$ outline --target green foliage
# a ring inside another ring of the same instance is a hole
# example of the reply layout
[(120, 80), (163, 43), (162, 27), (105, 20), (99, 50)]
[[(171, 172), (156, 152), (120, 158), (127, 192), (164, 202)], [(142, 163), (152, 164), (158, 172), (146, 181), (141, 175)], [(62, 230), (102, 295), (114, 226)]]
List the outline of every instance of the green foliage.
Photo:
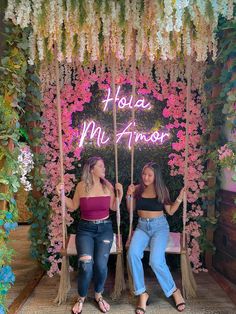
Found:
[(48, 237), (48, 225), (50, 220), (49, 218), (50, 210), (49, 199), (43, 196), (44, 176), (42, 175), (41, 168), (45, 161), (44, 156), (40, 154), (36, 148), (41, 144), (42, 138), (42, 131), (40, 127), (42, 106), (40, 88), (40, 80), (38, 74), (38, 70), (36, 66), (28, 66), (28, 68), (25, 76), (26, 88), (25, 96), (20, 103), (25, 113), (21, 117), (21, 129), (24, 130), (23, 134), (25, 139), (34, 151), (34, 164), (33, 177), (32, 181), (34, 190), (38, 192), (35, 197), (35, 192), (30, 192), (28, 197), (27, 204), (29, 211), (32, 213), (30, 235), (31, 243), (31, 253), (32, 257), (42, 264), (44, 269), (48, 269), (49, 265), (47, 259), (49, 255), (47, 249), (50, 244)]
[[(9, 247), (8, 240), (10, 231), (16, 227), (18, 215), (16, 203), (14, 196), (20, 186), (20, 180), (17, 170), (18, 166), (17, 161), (19, 153), (20, 142), (19, 141), (21, 136), (19, 118), (23, 111), (19, 101), (25, 97), (25, 75), (27, 67), (28, 31), (27, 29), (23, 32), (17, 27), (8, 24), (6, 28), (6, 50), (1, 61), (0, 72), (1, 77), (0, 88), (0, 159), (3, 165), (0, 171), (0, 184), (5, 185), (6, 189), (4, 193), (0, 193), (0, 200), (6, 203), (5, 209), (0, 209), (0, 269), (6, 271), (4, 279), (0, 282), (0, 299), (1, 309), (5, 308), (6, 294), (14, 280), (14, 276), (11, 271), (11, 269), (8, 265), (11, 261), (13, 250)], [(11, 275), (11, 281), (8, 280), (7, 274)]]
[(32, 214), (31, 229), (30, 228), (31, 250), (31, 254), (33, 258), (39, 261), (42, 265), (45, 270), (49, 269), (48, 260), (49, 255), (47, 251), (47, 247), (49, 247), (50, 243), (48, 236), (48, 226), (47, 222), (49, 221), (50, 217), (49, 218), (50, 209), (49, 200), (43, 196), (39, 198), (35, 198), (32, 192), (28, 196), (27, 205), (29, 210)]
[[(219, 52), (217, 60), (214, 64), (209, 61), (208, 67), (206, 73), (205, 90), (206, 94), (205, 111), (207, 114), (206, 131), (203, 143), (205, 147), (206, 153), (205, 157), (206, 163), (211, 159), (216, 167), (205, 173), (205, 179), (217, 176), (217, 178), (215, 187), (208, 188), (207, 186), (203, 194), (204, 198), (216, 196), (215, 204), (217, 209), (218, 207), (221, 170), (225, 167), (234, 167), (234, 171), (236, 170), (235, 161), (231, 158), (221, 161), (219, 159), (219, 154), (218, 149), (228, 142), (222, 131), (225, 123), (226, 128), (230, 130), (229, 132), (234, 133), (236, 129), (236, 118), (234, 104), (236, 100), (235, 93), (231, 92), (235, 85), (235, 80), (232, 79), (234, 76), (236, 69), (236, 56), (235, 49), (236, 27), (236, 20), (227, 21), (223, 18), (219, 20), (219, 26), (217, 32), (217, 36), (219, 39)], [(205, 219), (198, 220), (202, 228), (203, 232), (200, 238), (201, 247), (207, 249), (212, 248), (214, 249), (213, 245), (206, 240), (206, 230), (211, 225), (215, 228), (215, 221), (211, 221), (206, 216)], [(212, 201), (208, 200), (208, 204), (205, 204), (205, 212), (207, 212), (207, 207)], [(233, 143), (228, 143), (228, 146), (233, 149)], [(213, 92), (214, 88), (218, 90), (220, 94)], [(211, 138), (214, 132), (216, 136), (212, 140)]]

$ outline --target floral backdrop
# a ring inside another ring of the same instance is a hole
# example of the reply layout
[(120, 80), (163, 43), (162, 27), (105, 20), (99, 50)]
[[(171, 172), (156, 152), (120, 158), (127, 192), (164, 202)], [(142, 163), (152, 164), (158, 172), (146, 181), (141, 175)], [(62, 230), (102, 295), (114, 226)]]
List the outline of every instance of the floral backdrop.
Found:
[[(78, 144), (81, 136), (81, 128), (73, 126), (73, 119), (80, 123), (87, 111), (92, 110), (90, 106), (95, 106), (96, 101), (101, 101), (101, 97), (92, 102), (94, 85), (97, 84), (97, 88), (104, 97), (111, 82), (111, 74), (108, 72), (98, 75), (94, 72), (90, 73), (80, 70), (72, 84), (64, 85), (61, 91), (61, 100), (63, 121), (62, 123), (65, 158), (65, 189), (66, 193), (71, 191), (78, 180), (76, 167), (83, 151), (87, 151), (87, 146), (80, 148)], [(170, 153), (166, 157), (170, 170), (171, 176), (183, 176), (184, 172), (185, 126), (185, 119), (186, 83), (182, 81), (168, 82), (164, 80), (152, 80), (139, 72), (136, 73), (137, 94), (147, 97), (151, 97), (156, 111), (160, 110), (161, 117), (154, 124), (154, 129), (158, 130), (166, 123), (165, 127), (173, 134), (169, 147), (153, 148), (155, 150), (163, 150)], [(44, 141), (40, 151), (46, 156), (46, 163), (42, 171), (48, 175), (44, 186), (44, 194), (51, 199), (50, 204), (52, 208), (51, 221), (49, 227), (50, 246), (47, 250), (50, 254), (49, 260), (51, 264), (49, 272), (50, 276), (59, 271), (60, 258), (59, 253), (62, 247), (62, 222), (60, 202), (55, 192), (55, 187), (58, 182), (59, 174), (59, 149), (57, 133), (55, 86), (51, 85), (44, 95), (44, 104), (42, 122)], [(188, 236), (189, 255), (195, 271), (201, 270), (200, 249), (197, 240), (201, 232), (200, 224), (196, 221), (196, 217), (203, 215), (199, 199), (199, 195), (205, 184), (202, 175), (204, 168), (202, 161), (204, 150), (200, 144), (201, 136), (204, 131), (204, 115), (201, 109), (201, 100), (194, 85), (190, 107), (190, 128), (189, 151), (189, 188), (188, 196), (189, 206), (187, 230)], [(121, 86), (131, 86), (131, 76), (129, 72), (125, 75), (118, 75), (115, 82)], [(66, 222), (69, 227), (73, 221), (73, 217), (68, 209), (66, 216)], [(100, 108), (96, 105), (94, 112), (95, 118)], [(136, 158), (138, 164), (139, 158), (139, 147)], [(112, 124), (108, 126), (112, 133)], [(76, 120), (76, 112), (80, 120)], [(101, 154), (101, 151), (97, 150), (97, 154)], [(118, 125), (122, 122), (118, 119)], [(127, 181), (127, 172), (125, 180)]]

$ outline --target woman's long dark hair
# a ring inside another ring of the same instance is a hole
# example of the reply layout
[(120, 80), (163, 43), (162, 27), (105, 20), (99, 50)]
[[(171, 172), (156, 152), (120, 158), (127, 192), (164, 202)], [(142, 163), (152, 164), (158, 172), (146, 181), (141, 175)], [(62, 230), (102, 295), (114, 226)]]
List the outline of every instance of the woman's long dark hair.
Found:
[[(82, 173), (82, 181), (86, 182), (85, 183), (85, 190), (87, 194), (93, 185), (94, 184), (92, 174), (91, 172), (94, 167), (99, 160), (103, 161), (104, 160), (100, 157), (95, 156), (87, 159), (86, 163), (84, 165)], [(102, 185), (104, 192), (108, 186), (107, 185), (107, 180), (105, 179), (100, 178), (100, 181)]]
[[(157, 163), (153, 162), (148, 162), (150, 163), (145, 164), (142, 170), (142, 175), (146, 168), (150, 168), (154, 173), (154, 186), (155, 192), (160, 202), (166, 205), (170, 205), (171, 203), (169, 192), (164, 182), (162, 175), (161, 169)], [(141, 198), (141, 196), (145, 189), (145, 186), (141, 177), (141, 182), (138, 186), (135, 192), (135, 198), (137, 199)]]

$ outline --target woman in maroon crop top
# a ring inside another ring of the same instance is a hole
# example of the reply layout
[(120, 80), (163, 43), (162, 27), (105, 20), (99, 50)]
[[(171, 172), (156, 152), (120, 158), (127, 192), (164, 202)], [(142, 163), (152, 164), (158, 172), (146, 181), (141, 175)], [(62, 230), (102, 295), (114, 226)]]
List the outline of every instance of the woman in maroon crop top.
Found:
[(144, 279), (144, 274), (142, 262), (142, 258), (146, 247), (150, 246), (150, 253), (149, 264), (154, 272), (159, 283), (167, 297), (173, 296), (178, 311), (182, 312), (185, 308), (185, 303), (181, 293), (177, 288), (165, 260), (165, 250), (167, 245), (169, 234), (169, 226), (164, 214), (164, 209), (169, 215), (173, 215), (178, 209), (183, 198), (184, 188), (181, 190), (179, 195), (174, 203), (170, 203), (169, 193), (163, 181), (160, 169), (156, 163), (150, 162), (143, 167), (141, 178), (141, 182), (138, 186), (130, 185), (127, 192), (127, 209), (130, 210), (130, 200), (131, 194), (134, 198), (134, 208), (136, 208), (139, 218), (138, 224), (131, 241), (128, 253), (128, 262), (132, 274), (134, 286), (134, 292), (138, 297), (138, 303), (134, 313), (139, 314), (144, 314), (146, 310), (146, 306), (148, 302), (149, 295), (146, 291)]
[[(101, 312), (105, 313), (109, 311), (110, 305), (103, 299), (102, 295), (107, 274), (107, 264), (113, 240), (113, 233), (111, 220), (109, 218), (109, 209), (116, 210), (116, 204), (113, 186), (105, 179), (105, 168), (103, 160), (99, 157), (92, 157), (87, 160), (84, 166), (82, 174), (82, 180), (77, 184), (73, 199), (66, 198), (66, 208), (77, 210), (80, 206), (81, 218), (78, 224), (76, 238), (76, 245), (78, 257), (78, 299), (72, 309), (72, 313), (81, 313), (82, 309), (88, 290), (91, 279), (94, 278), (95, 300), (97, 305)], [(120, 202), (123, 196), (123, 189), (121, 184), (117, 183), (115, 187), (117, 191)], [(61, 183), (57, 187), (57, 193), (60, 194), (63, 187)]]

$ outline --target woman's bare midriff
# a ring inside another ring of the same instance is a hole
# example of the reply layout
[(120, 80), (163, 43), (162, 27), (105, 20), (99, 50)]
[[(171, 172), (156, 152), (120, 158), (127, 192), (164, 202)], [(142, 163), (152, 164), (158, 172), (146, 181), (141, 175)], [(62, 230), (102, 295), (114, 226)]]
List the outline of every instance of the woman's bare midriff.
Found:
[(138, 210), (138, 216), (145, 219), (150, 218), (154, 218), (162, 216), (165, 213), (162, 211), (157, 211), (153, 212), (155, 211)]

